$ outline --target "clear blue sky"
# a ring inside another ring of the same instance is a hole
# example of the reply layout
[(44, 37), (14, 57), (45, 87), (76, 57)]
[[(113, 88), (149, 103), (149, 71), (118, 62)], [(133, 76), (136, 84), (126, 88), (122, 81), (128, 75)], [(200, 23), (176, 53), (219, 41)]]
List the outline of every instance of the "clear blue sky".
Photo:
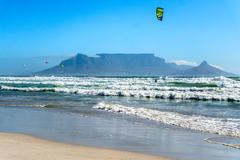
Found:
[[(71, 56), (78, 52), (93, 55), (97, 53), (131, 53), (144, 52), (151, 53), (164, 58), (168, 61), (181, 60), (185, 60), (199, 63), (205, 59), (212, 64), (220, 66), (229, 71), (240, 73), (240, 0), (0, 0), (0, 73), (9, 72), (5, 69), (6, 65), (13, 64), (21, 58), (27, 57), (29, 66), (34, 66), (31, 58), (41, 57), (41, 61), (47, 58), (56, 60), (65, 57)], [(163, 22), (157, 21), (155, 14), (155, 9), (159, 6), (165, 8), (164, 18)], [(11, 59), (12, 56), (13, 61), (6, 61), (5, 59)]]

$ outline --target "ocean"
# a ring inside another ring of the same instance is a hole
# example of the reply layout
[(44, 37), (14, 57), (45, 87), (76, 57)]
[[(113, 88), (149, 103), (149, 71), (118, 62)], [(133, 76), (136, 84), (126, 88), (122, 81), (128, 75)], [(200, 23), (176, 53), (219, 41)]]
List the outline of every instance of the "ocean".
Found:
[(23, 133), (43, 138), (69, 143), (125, 150), (164, 156), (181, 160), (194, 160), (198, 157), (207, 160), (235, 160), (240, 159), (240, 78), (215, 77), (209, 78), (181, 78), (159, 77), (48, 77), (0, 77), (0, 131), (9, 132)]

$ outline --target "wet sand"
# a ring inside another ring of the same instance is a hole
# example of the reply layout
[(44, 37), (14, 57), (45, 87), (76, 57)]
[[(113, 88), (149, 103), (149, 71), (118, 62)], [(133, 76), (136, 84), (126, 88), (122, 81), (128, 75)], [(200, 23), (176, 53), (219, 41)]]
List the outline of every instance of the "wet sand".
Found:
[(43, 160), (41, 159), (48, 160), (105, 160), (136, 160), (134, 159), (141, 160), (168, 160), (165, 158), (154, 156), (146, 155), (138, 153), (123, 151), (119, 151), (115, 150), (98, 148), (82, 146), (78, 145), (73, 145), (55, 142), (36, 138), (27, 135), (7, 133), (0, 133), (0, 159), (9, 160)]

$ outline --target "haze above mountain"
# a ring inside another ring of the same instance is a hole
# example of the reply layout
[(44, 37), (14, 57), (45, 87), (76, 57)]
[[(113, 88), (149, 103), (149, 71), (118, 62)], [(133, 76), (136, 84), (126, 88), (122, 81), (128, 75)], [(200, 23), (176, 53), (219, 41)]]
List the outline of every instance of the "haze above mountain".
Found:
[(48, 76), (52, 75), (59, 76), (182, 76), (186, 77), (217, 76), (228, 76), (226, 77), (236, 76), (235, 74), (229, 73), (221, 70), (215, 67), (210, 65), (205, 61), (200, 64), (200, 65), (195, 67), (186, 65), (178, 65), (174, 63), (168, 63), (162, 58), (154, 56), (154, 54), (120, 54), (97, 54), (97, 57), (90, 57), (86, 55), (82, 54), (78, 54), (73, 57), (63, 61), (60, 64), (48, 69), (39, 72), (34, 75), (41, 75)]

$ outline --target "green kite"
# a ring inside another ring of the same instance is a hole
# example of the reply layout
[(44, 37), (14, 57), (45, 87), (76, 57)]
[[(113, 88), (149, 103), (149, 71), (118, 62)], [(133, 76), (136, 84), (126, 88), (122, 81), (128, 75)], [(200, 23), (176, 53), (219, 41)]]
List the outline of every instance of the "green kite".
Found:
[(163, 19), (164, 8), (158, 7), (156, 9), (156, 15), (158, 20), (162, 21)]

